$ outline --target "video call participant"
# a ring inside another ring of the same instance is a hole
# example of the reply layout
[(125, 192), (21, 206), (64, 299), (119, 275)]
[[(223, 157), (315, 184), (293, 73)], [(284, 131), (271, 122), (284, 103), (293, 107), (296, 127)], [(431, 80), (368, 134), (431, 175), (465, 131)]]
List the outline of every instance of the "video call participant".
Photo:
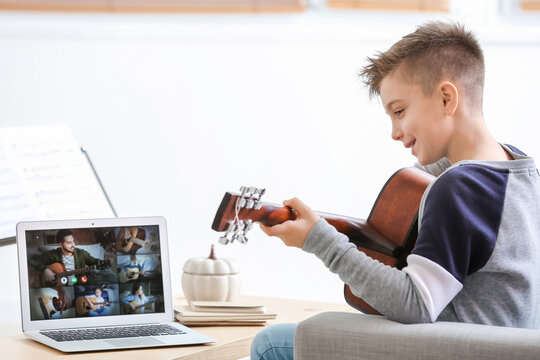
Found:
[(144, 276), (147, 272), (148, 271), (143, 271), (142, 265), (138, 263), (137, 262), (137, 256), (135, 255), (130, 255), (130, 261), (128, 264), (124, 265), (121, 267), (124, 272), (129, 273), (130, 271), (135, 272), (140, 276)]
[(141, 306), (146, 304), (151, 301), (144, 293), (144, 290), (141, 283), (135, 282), (132, 287), (132, 290), (130, 294), (121, 298), (121, 302), (124, 306), (124, 313), (145, 313), (145, 306)]
[(90, 295), (84, 296), (89, 305), (98, 307), (94, 310), (91, 310), (87, 313), (91, 316), (103, 316), (111, 314), (111, 308), (107, 305), (109, 304), (102, 296), (103, 291), (102, 287), (97, 286), (94, 291), (94, 295)]
[[(98, 264), (100, 260), (93, 257), (85, 250), (80, 249), (76, 247), (75, 239), (71, 230), (63, 229), (57, 232), (56, 237), (59, 247), (45, 252), (38, 256), (38, 260), (41, 265), (38, 270), (43, 273), (42, 278), (44, 283), (49, 284), (55, 281), (55, 272), (48, 267), (50, 264), (59, 263), (65, 265), (65, 271), (70, 271), (86, 267), (86, 266)], [(71, 275), (60, 285), (73, 285)]]
[(58, 297), (49, 298), (49, 306), (50, 310), (49, 317), (51, 319), (60, 319), (64, 317), (63, 311), (68, 309), (72, 307), (72, 302), (68, 294), (66, 294), (63, 288), (59, 287), (53, 288), (57, 293)]

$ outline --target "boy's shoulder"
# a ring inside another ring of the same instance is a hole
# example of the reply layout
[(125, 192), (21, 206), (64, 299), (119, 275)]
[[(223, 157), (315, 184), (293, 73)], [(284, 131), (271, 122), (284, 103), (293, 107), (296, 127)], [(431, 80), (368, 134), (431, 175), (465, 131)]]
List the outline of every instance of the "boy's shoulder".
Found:
[(497, 188), (506, 186), (509, 176), (512, 172), (535, 168), (534, 159), (529, 157), (523, 152), (517, 148), (511, 145), (501, 144), (511, 155), (514, 160), (508, 161), (481, 161), (467, 160), (452, 164), (448, 160), (444, 158), (433, 164), (424, 167), (416, 166), (438, 177), (432, 185), (432, 190), (459, 189), (460, 187), (469, 188), (474, 188), (480, 191), (492, 188)]
[(488, 212), (492, 210), (501, 208), (505, 198), (509, 175), (508, 169), (477, 163), (466, 163), (452, 166), (435, 179), (426, 192), (425, 197), (425, 207), (437, 212), (450, 213), (467, 211), (482, 212)]
[(434, 187), (456, 187), (463, 186), (467, 187), (481, 184), (488, 185), (494, 182), (505, 182), (506, 179), (509, 172), (509, 168), (494, 166), (487, 164), (471, 162), (467, 162), (462, 164), (458, 164), (450, 167), (439, 176), (434, 183)]
[(452, 166), (435, 179), (429, 189), (429, 199), (439, 202), (446, 201), (451, 198), (457, 199), (461, 202), (468, 202), (479, 197), (499, 198), (503, 198), (508, 180), (509, 169), (500, 168), (482, 164), (471, 163), (467, 163), (456, 166)]

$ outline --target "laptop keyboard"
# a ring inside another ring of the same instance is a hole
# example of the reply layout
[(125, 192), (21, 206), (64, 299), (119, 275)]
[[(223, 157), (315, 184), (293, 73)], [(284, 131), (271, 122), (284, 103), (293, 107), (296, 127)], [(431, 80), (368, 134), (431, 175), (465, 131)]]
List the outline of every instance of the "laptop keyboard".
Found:
[(168, 324), (157, 324), (153, 325), (145, 325), (113, 327), (92, 328), (61, 330), (41, 331), (40, 333), (58, 342), (69, 341), (93, 340), (100, 339), (125, 338), (153, 336), (161, 336), (185, 334), (187, 333)]

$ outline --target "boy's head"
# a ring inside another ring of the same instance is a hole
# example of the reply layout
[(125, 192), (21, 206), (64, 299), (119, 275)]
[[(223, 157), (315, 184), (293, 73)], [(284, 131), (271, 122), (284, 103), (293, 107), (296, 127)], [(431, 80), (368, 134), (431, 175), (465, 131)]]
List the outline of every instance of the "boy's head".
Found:
[(378, 53), (376, 57), (368, 58), (369, 62), (362, 70), (360, 75), (369, 90), (370, 96), (380, 96), (381, 81), (388, 75), (397, 71), (403, 78), (412, 84), (420, 86), (425, 95), (431, 95), (441, 80), (446, 80), (450, 81), (459, 87), (463, 95), (471, 105), (481, 107), (482, 102), (485, 70), (483, 52), (475, 36), (461, 25), (456, 23), (438, 22), (430, 22), (417, 28), (415, 32), (405, 36), (384, 53)]
[(370, 63), (362, 71), (360, 75), (368, 87), (371, 96), (379, 95), (387, 112), (392, 119), (392, 139), (404, 142), (404, 147), (412, 149), (412, 153), (423, 166), (446, 157), (452, 162), (459, 160), (459, 154), (452, 150), (457, 146), (454, 135), (465, 128), (458, 125), (459, 121), (481, 118), (482, 99), (484, 76), (484, 63), (482, 51), (476, 39), (460, 25), (452, 23), (432, 22), (422, 26), (396, 43), (387, 51), (369, 59)]

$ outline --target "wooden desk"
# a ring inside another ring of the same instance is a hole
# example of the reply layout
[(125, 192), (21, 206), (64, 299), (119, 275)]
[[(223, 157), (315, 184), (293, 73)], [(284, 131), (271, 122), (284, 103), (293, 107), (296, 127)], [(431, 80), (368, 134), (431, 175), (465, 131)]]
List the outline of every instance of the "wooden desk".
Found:
[[(25, 359), (29, 360), (66, 358), (73, 359), (92, 359), (101, 360), (112, 359), (119, 360), (124, 358), (129, 360), (148, 359), (159, 360), (164, 359), (203, 360), (207, 359), (234, 360), (248, 356), (252, 339), (264, 327), (256, 326), (223, 326), (221, 327), (191, 327), (194, 329), (217, 340), (217, 342), (209, 345), (183, 346), (173, 347), (107, 351), (66, 354), (34, 341), (22, 335), (0, 340), (0, 350), (10, 358)], [(265, 304), (269, 312), (274, 312), (278, 314), (277, 318), (268, 323), (278, 323), (299, 322), (318, 313), (326, 311), (356, 311), (345, 304), (336, 304), (296, 300), (248, 296), (243, 296), (240, 300), (247, 302), (260, 302)], [(184, 298), (176, 297), (174, 302), (180, 304), (185, 303)]]

